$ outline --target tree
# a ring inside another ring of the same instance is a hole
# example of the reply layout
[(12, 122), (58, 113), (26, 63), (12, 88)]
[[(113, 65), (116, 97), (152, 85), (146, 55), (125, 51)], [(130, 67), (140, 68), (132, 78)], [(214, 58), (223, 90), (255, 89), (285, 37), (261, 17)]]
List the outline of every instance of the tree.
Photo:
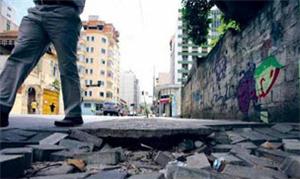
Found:
[[(200, 46), (206, 44), (208, 40), (209, 24), (210, 26), (211, 20), (210, 18), (209, 20), (209, 15), (211, 8), (215, 5), (215, 1), (213, 0), (182, 0), (183, 10), (182, 8), (182, 13), (183, 25), (185, 29), (189, 39), (190, 40), (196, 45)], [(226, 16), (224, 14), (221, 20), (221, 25), (218, 30), (218, 31), (221, 37), (222, 36), (228, 29), (232, 28), (236, 30), (239, 30), (239, 24), (233, 20), (230, 19)], [(220, 37), (212, 38), (212, 42), (208, 45), (215, 46), (218, 41)]]
[(209, 27), (210, 19), (208, 18), (209, 16), (209, 12), (213, 5), (212, 1), (208, 0), (182, 0), (183, 7), (182, 11), (183, 27), (186, 31), (189, 39), (196, 45), (201, 45), (207, 42), (208, 31)]

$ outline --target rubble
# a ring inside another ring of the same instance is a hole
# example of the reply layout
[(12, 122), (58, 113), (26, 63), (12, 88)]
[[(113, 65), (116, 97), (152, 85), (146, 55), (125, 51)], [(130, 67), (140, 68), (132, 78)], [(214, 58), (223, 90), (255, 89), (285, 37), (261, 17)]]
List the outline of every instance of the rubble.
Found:
[(27, 148), (23, 147), (25, 148), (10, 148), (4, 149), (0, 151), (0, 154), (7, 155), (23, 155), (24, 157), (24, 161), (25, 169), (29, 169), (31, 167), (33, 160), (33, 149), (31, 148)]
[(23, 175), (26, 167), (25, 166), (25, 157), (21, 155), (0, 155), (0, 178), (15, 178), (19, 177)]
[(16, 178), (50, 179), (87, 178), (108, 179), (113, 178), (150, 179), (171, 179), (210, 178), (214, 179), (251, 178), (271, 178), (275, 179), (296, 178), (300, 177), (299, 169), (300, 165), (300, 141), (296, 135), (299, 131), (297, 125), (281, 125), (270, 126), (264, 125), (252, 127), (248, 125), (237, 125), (233, 127), (215, 126), (213, 130), (206, 126), (207, 131), (211, 131), (210, 135), (184, 135), (180, 138), (171, 136), (162, 138), (145, 138), (128, 140), (128, 138), (100, 137), (81, 129), (72, 129), (69, 133), (54, 131), (41, 132), (11, 129), (4, 131), (0, 138), (1, 148), (6, 148), (0, 151), (1, 167), (1, 177)]

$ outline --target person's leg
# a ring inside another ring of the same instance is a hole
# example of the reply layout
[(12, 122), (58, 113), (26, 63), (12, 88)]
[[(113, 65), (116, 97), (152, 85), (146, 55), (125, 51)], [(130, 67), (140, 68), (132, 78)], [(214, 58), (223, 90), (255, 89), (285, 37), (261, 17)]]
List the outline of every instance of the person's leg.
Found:
[(24, 17), (20, 26), (19, 31), (18, 38), (15, 47), (7, 61), (5, 65), (4, 69), (0, 75), (0, 99), (1, 127), (4, 127), (8, 125), (8, 115), (13, 106), (18, 88), (19, 88), (31, 71), (35, 66), (38, 62), (40, 58), (45, 52), (47, 48), (49, 43), (49, 39), (38, 20), (27, 16)]
[(58, 56), (59, 65), (61, 80), (63, 97), (65, 114), (68, 121), (65, 123), (67, 121), (56, 122), (55, 125), (60, 126), (72, 126), (82, 124), (81, 111), (81, 99), (80, 82), (77, 65), (76, 63), (77, 59), (77, 45), (81, 27), (81, 23), (80, 19), (78, 15), (72, 7), (62, 7), (56, 10), (57, 13), (64, 13), (68, 14), (64, 17), (47, 17), (47, 30), (50, 38), (56, 49)]

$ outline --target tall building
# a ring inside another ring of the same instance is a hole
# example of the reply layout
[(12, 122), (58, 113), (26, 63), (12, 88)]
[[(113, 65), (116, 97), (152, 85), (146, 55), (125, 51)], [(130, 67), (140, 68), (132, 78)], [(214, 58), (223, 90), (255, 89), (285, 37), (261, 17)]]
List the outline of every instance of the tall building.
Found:
[(121, 72), (121, 80), (120, 91), (120, 95), (121, 99), (125, 100), (130, 107), (131, 113), (133, 109), (134, 112), (138, 111), (140, 102), (140, 91), (139, 80), (137, 79), (135, 74), (131, 71), (123, 71), (125, 72)]
[(4, 0), (0, 0), (0, 32), (13, 30), (17, 30), (18, 27), (16, 23), (16, 10), (6, 2)]
[(221, 23), (221, 13), (216, 7), (212, 7), (210, 14), (210, 18), (212, 19), (212, 23), (209, 30), (209, 36), (207, 44), (200, 46), (193, 44), (188, 38), (187, 32), (184, 26), (184, 23), (182, 17), (182, 12), (180, 8), (179, 13), (177, 28), (175, 35), (170, 41), (171, 61), (171, 70), (170, 68), (171, 76), (171, 81), (175, 84), (184, 84), (186, 81), (193, 63), (198, 57), (203, 57), (207, 55), (211, 49), (210, 44), (212, 38), (218, 36), (217, 29)]
[(83, 111), (83, 114), (95, 114), (96, 111), (101, 109), (103, 102), (112, 102), (119, 103), (120, 99), (119, 93), (120, 83), (120, 61), (119, 44), (118, 46), (119, 38), (119, 33), (112, 24), (107, 23), (101, 20), (99, 20), (98, 16), (90, 16), (88, 21), (83, 22), (83, 27), (84, 29), (81, 37), (82, 39), (79, 45), (81, 48), (85, 48), (85, 51), (81, 58), (86, 62), (80, 69), (84, 71), (82, 89), (84, 90), (83, 95), (83, 103), (82, 107)]

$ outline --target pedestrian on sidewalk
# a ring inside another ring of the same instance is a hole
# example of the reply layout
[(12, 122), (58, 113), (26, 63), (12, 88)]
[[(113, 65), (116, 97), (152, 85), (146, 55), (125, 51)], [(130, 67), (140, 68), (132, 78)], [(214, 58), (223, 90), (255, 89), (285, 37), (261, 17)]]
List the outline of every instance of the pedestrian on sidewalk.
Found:
[(55, 125), (61, 127), (71, 127), (83, 124), (81, 106), (80, 80), (76, 63), (77, 58), (76, 55), (78, 39), (80, 34), (81, 27), (81, 21), (79, 16), (82, 12), (85, 4), (85, 0), (33, 0), (36, 6), (28, 10), (28, 15), (23, 18), (19, 30), (17, 42), (15, 47), (7, 61), (3, 71), (0, 75), (0, 117), (1, 123), (0, 127), (5, 127), (9, 125), (8, 118), (15, 100), (17, 90), (22, 84), (26, 78), (47, 50), (49, 47), (50, 43), (54, 45), (58, 55), (59, 68), (61, 77), (63, 97), (65, 113), (65, 118), (61, 121), (55, 121)]
[(33, 100), (31, 103), (31, 109), (33, 114), (36, 114), (37, 107), (38, 105), (36, 101), (37, 100)]

